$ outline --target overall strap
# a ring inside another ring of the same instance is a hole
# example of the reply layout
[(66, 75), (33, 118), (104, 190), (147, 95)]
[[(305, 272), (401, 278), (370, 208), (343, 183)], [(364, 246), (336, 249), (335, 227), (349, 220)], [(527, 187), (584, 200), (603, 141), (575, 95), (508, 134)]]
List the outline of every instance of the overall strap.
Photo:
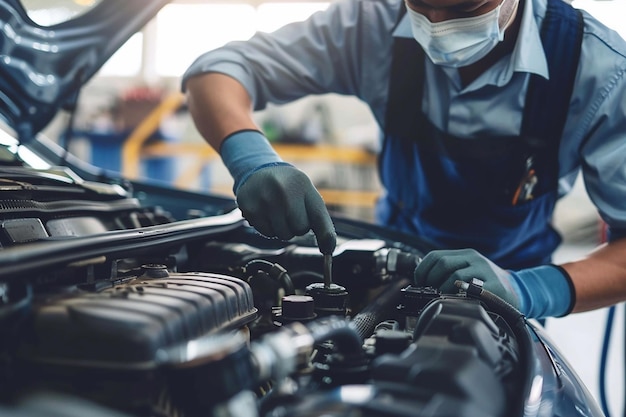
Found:
[[(423, 93), (425, 53), (419, 44), (412, 38), (398, 38), (394, 39), (392, 54), (392, 59), (385, 124), (386, 133), (399, 137), (407, 138), (414, 137), (419, 128), (419, 117)], [(406, 6), (403, 1), (397, 23), (398, 25), (406, 13)]]
[(568, 113), (569, 105), (577, 71), (581, 47), (584, 23), (580, 12), (562, 0), (549, 0), (547, 11), (541, 29), (541, 38), (548, 64), (549, 74), (549, 80), (537, 75), (533, 75), (530, 80), (527, 93), (521, 131), (521, 137), (538, 139), (557, 152)]

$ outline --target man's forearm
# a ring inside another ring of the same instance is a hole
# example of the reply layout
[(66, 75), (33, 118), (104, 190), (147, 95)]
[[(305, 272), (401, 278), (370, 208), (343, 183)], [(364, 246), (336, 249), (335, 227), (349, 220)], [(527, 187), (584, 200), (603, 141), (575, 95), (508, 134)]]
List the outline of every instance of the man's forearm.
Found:
[(566, 263), (561, 266), (569, 273), (576, 290), (576, 302), (573, 312), (582, 312), (615, 304), (626, 300), (626, 238), (601, 246), (582, 260)]
[(186, 84), (188, 107), (197, 129), (212, 147), (219, 151), (222, 140), (234, 132), (246, 129), (259, 129), (252, 117), (252, 105), (248, 94), (244, 87), (235, 79), (221, 73), (209, 73), (190, 78)]

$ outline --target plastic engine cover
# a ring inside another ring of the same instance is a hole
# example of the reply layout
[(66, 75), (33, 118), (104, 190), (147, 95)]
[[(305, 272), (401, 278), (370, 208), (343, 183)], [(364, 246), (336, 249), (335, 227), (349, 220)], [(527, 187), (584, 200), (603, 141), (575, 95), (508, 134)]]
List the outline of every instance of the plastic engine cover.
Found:
[(34, 312), (32, 326), (28, 326), (21, 351), (25, 353), (24, 359), (34, 362), (94, 368), (146, 370), (158, 365), (158, 351), (162, 349), (222, 330), (236, 329), (254, 320), (257, 315), (250, 287), (245, 281), (225, 275), (202, 273), (169, 274), (163, 270), (165, 276), (156, 279), (141, 277), (129, 283), (96, 293), (88, 293), (55, 300), (40, 306)]

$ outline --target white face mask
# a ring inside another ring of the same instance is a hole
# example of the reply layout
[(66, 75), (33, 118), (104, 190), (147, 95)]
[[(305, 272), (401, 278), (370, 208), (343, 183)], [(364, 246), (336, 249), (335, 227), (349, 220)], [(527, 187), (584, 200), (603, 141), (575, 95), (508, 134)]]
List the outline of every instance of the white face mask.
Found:
[(501, 19), (500, 15), (502, 6), (505, 1), (486, 14), (474, 17), (453, 19), (435, 23), (430, 22), (426, 17), (407, 6), (409, 16), (414, 37), (435, 64), (445, 66), (457, 68), (473, 64), (488, 54), (498, 43), (504, 39), (504, 32), (513, 19), (518, 4), (509, 8), (510, 15), (501, 29), (499, 23)]

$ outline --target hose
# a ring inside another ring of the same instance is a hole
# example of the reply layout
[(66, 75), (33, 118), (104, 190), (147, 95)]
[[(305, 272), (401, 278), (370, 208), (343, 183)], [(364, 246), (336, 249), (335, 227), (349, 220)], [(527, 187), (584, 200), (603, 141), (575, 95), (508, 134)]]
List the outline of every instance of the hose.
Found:
[(512, 322), (516, 322), (519, 320), (524, 318), (524, 315), (515, 307), (497, 295), (485, 289), (481, 286), (459, 280), (454, 283), (456, 287), (466, 291), (468, 295), (473, 296), (485, 302), (495, 312)]
[(606, 390), (606, 370), (608, 359), (608, 351), (609, 349), (615, 312), (615, 306), (611, 306), (608, 310), (607, 319), (605, 327), (605, 331), (603, 339), (601, 352), (599, 374), (599, 389), (600, 403), (602, 410), (606, 417), (611, 417), (608, 404)]
[(251, 274), (257, 271), (262, 271), (264, 272), (273, 279), (278, 282), (285, 291), (285, 294), (290, 295), (295, 293), (293, 282), (286, 270), (279, 264), (260, 259), (256, 259), (247, 263), (244, 268), (247, 273)]
[(335, 349), (345, 356), (364, 356), (363, 340), (351, 326), (349, 321), (336, 315), (306, 323), (294, 322), (273, 333), (268, 333), (259, 340), (251, 343), (250, 350), (257, 377), (259, 381), (272, 379), (279, 380), (293, 373), (299, 368), (308, 364), (315, 345), (328, 341), (332, 341)]
[(372, 335), (377, 324), (384, 320), (389, 314), (390, 310), (396, 307), (402, 295), (401, 290), (411, 283), (408, 279), (401, 278), (389, 284), (386, 288), (372, 303), (367, 306), (358, 314), (352, 320), (351, 325), (356, 331), (363, 340)]
[(335, 348), (341, 353), (346, 354), (353, 354), (362, 352), (363, 339), (347, 320), (336, 316), (332, 316), (327, 318), (307, 323), (306, 326), (314, 340), (315, 344), (331, 340), (334, 344)]

